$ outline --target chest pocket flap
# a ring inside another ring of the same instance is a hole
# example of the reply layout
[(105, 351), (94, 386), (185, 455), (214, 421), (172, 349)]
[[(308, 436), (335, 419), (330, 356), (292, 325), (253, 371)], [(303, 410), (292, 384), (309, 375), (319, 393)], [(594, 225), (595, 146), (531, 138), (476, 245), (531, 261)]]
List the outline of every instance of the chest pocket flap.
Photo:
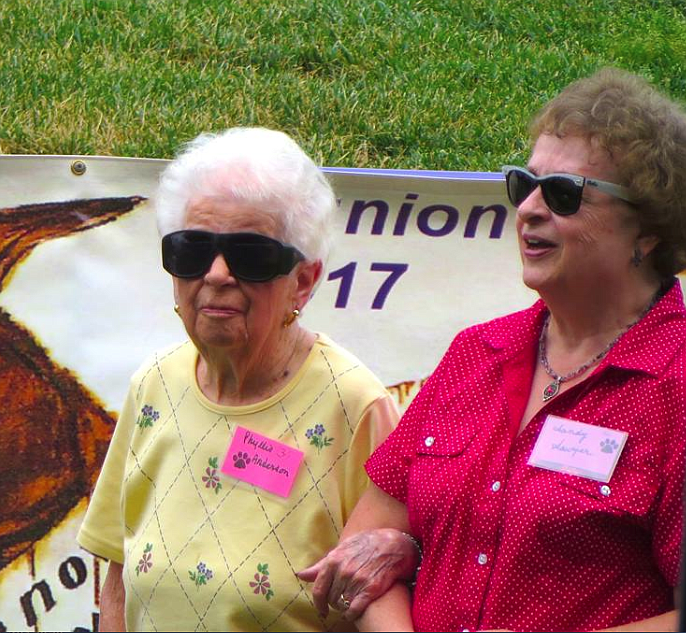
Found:
[(659, 484), (657, 476), (653, 473), (646, 471), (638, 471), (624, 470), (618, 467), (609, 482), (605, 483), (571, 475), (562, 475), (560, 482), (563, 486), (573, 489), (577, 492), (592, 498), (606, 507), (637, 516), (643, 516), (648, 513), (657, 495)]
[(478, 431), (478, 425), (469, 421), (457, 420), (453, 422), (445, 421), (438, 423), (433, 422), (423, 425), (417, 441), (416, 451), (418, 455), (440, 457), (457, 456), (463, 453), (471, 443)]

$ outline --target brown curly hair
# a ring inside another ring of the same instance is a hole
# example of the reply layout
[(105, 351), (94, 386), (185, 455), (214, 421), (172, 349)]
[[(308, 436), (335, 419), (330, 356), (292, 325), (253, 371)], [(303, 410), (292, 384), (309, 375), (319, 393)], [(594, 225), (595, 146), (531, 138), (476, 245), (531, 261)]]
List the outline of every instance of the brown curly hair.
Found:
[(660, 240), (649, 257), (655, 269), (662, 278), (669, 277), (686, 268), (686, 115), (680, 106), (660, 93), (640, 77), (619, 69), (605, 68), (586, 78), (573, 82), (541, 109), (532, 122), (530, 132), (534, 141), (542, 134), (554, 134), (561, 137), (567, 134), (580, 135), (607, 150), (617, 165), (620, 183), (629, 188), (634, 197), (641, 235), (653, 235)]

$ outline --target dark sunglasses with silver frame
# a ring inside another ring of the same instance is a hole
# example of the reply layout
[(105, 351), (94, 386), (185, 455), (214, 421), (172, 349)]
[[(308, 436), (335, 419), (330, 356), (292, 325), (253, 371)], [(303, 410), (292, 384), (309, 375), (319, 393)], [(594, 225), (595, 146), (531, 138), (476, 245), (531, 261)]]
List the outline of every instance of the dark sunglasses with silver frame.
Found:
[(572, 215), (579, 211), (584, 186), (594, 187), (603, 192), (630, 203), (636, 202), (629, 190), (623, 186), (608, 182), (578, 175), (562, 173), (552, 173), (539, 177), (521, 167), (508, 165), (501, 168), (505, 175), (507, 194), (512, 205), (516, 208), (540, 185), (543, 197), (546, 204), (552, 212), (563, 216)]
[(218, 254), (223, 256), (232, 275), (241, 280), (251, 282), (267, 282), (278, 276), (289, 274), (298, 263), (306, 258), (295, 246), (284, 244), (275, 239), (257, 233), (213, 233), (208, 231), (187, 229), (169, 233), (162, 238), (162, 260), (164, 269), (172, 275), (181, 278), (197, 278), (207, 273)]

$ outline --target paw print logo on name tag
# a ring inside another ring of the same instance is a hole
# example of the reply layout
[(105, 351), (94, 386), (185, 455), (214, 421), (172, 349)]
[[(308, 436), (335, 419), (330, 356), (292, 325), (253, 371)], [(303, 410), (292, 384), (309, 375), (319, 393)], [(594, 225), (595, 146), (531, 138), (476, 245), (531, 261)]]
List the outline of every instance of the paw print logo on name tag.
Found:
[(618, 449), (619, 445), (615, 440), (611, 439), (605, 439), (600, 442), (600, 447), (602, 452), (607, 453), (614, 453)]
[(241, 469), (245, 469), (247, 465), (251, 463), (248, 453), (239, 451), (239, 452), (233, 455), (232, 457), (235, 467)]

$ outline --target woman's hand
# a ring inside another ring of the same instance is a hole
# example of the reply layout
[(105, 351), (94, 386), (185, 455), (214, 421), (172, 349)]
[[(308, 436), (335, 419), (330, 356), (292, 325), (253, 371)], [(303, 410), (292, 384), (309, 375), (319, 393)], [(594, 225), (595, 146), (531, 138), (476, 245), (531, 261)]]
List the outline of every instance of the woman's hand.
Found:
[(329, 606), (342, 611), (346, 619), (352, 621), (360, 617), (369, 604), (387, 592), (396, 581), (413, 579), (420, 560), (420, 555), (417, 547), (408, 535), (396, 529), (384, 528), (359, 532), (344, 540), (317, 563), (297, 574), (301, 580), (314, 583), (312, 591), (315, 606), (323, 618), (328, 614)]

